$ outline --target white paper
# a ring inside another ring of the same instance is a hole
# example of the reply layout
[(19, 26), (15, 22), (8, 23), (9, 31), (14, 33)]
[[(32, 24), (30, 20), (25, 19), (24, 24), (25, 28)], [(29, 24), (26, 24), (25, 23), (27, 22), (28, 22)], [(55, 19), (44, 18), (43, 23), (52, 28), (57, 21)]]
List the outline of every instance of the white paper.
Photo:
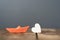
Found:
[(34, 27), (31, 28), (32, 32), (35, 33), (41, 33), (41, 25), (40, 27), (39, 23), (36, 23)]

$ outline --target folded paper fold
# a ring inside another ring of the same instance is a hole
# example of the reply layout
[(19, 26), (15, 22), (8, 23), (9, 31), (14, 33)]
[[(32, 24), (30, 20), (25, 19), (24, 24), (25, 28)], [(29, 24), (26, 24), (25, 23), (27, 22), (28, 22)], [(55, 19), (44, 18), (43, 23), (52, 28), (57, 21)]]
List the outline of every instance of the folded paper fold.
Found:
[(28, 30), (29, 26), (25, 26), (23, 27), (19, 26), (15, 28), (6, 28), (7, 31), (11, 33), (24, 33)]

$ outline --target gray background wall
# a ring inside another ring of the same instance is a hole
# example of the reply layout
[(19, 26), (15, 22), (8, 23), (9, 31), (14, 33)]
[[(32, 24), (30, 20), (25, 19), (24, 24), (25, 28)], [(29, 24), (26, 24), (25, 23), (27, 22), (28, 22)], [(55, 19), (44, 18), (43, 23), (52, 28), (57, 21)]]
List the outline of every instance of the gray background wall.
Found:
[(60, 0), (0, 0), (0, 28), (11, 27), (16, 27), (18, 25), (24, 26), (27, 25), (32, 26), (30, 27), (35, 26), (33, 25), (37, 22), (41, 24), (40, 25), (44, 28), (60, 28)]

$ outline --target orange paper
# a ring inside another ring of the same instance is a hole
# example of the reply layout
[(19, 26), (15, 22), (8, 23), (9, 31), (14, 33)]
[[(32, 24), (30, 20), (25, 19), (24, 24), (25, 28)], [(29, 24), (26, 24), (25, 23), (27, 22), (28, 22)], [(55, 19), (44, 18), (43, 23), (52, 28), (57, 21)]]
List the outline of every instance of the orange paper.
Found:
[(24, 33), (28, 30), (29, 26), (25, 26), (23, 27), (19, 26), (15, 28), (6, 28), (7, 31), (11, 33)]

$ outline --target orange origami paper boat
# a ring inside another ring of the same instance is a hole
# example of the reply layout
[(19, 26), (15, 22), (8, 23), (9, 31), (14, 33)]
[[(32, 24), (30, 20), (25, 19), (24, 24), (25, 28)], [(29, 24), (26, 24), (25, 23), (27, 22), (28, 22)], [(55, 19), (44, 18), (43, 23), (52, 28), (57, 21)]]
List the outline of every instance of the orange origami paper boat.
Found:
[(18, 26), (17, 28), (6, 28), (7, 31), (11, 33), (24, 33), (28, 30), (29, 26), (25, 26), (25, 27)]

